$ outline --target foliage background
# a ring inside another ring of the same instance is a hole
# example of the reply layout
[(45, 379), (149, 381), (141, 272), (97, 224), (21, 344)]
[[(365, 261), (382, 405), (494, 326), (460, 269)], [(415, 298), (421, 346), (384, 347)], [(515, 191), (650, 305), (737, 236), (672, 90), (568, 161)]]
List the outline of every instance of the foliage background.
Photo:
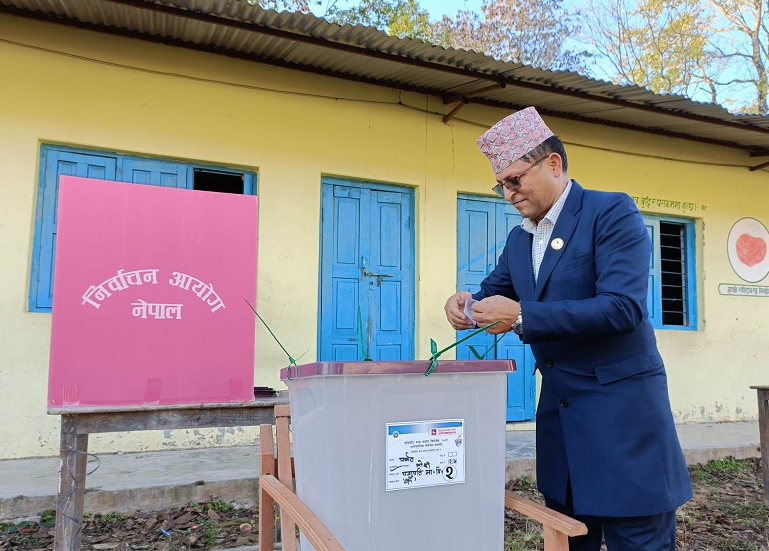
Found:
[(482, 0), (479, 11), (460, 7), (454, 16), (432, 14), (415, 0), (247, 0), (270, 9), (308, 12), (312, 11), (334, 23), (372, 26), (395, 36), (413, 38), (444, 46), (482, 52), (501, 60), (517, 62), (549, 70), (567, 70), (622, 85), (637, 85), (661, 94), (679, 94), (701, 102), (718, 104), (735, 113), (768, 114), (769, 79), (766, 69), (769, 58), (769, 0), (595, 0), (588, 2), (553, 0)]

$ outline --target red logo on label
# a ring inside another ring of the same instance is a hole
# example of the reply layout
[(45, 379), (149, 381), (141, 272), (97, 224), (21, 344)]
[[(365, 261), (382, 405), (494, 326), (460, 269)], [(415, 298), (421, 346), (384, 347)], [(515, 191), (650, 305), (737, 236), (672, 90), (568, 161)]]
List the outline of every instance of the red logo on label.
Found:
[(436, 429), (431, 429), (431, 435), (436, 435), (437, 433)]

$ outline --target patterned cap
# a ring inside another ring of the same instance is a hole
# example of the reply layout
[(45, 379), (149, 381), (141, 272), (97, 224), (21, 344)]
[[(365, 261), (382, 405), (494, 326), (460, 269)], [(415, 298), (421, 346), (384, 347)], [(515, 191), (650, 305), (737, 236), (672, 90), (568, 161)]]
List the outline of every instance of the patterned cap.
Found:
[(477, 139), (477, 143), (480, 149), (489, 159), (495, 174), (499, 173), (553, 135), (552, 131), (548, 128), (534, 107), (528, 107), (504, 118)]

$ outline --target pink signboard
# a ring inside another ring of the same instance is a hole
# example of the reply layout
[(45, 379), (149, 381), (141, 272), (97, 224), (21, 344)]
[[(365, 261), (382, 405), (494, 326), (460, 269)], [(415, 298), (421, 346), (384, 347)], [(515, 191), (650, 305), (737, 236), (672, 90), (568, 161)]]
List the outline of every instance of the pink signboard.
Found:
[(253, 401), (254, 343), (255, 317), (244, 300), (254, 304), (256, 290), (257, 198), (252, 196), (186, 190), (62, 176), (60, 181), (48, 395), (48, 407), (66, 407), (235, 402)]

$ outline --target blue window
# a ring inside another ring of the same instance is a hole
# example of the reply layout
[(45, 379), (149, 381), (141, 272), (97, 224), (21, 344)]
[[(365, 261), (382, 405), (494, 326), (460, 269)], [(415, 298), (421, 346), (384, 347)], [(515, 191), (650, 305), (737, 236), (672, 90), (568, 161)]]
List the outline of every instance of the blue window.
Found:
[(60, 176), (65, 175), (206, 191), (256, 195), (256, 173), (174, 161), (81, 150), (58, 146), (42, 145), (41, 156), (29, 296), (29, 311), (51, 312), (57, 224), (58, 181)]
[(689, 219), (657, 216), (644, 214), (643, 217), (652, 242), (652, 254), (650, 259), (649, 284), (647, 303), (650, 319), (655, 328), (664, 329), (697, 329), (695, 249), (695, 233), (694, 222)]

